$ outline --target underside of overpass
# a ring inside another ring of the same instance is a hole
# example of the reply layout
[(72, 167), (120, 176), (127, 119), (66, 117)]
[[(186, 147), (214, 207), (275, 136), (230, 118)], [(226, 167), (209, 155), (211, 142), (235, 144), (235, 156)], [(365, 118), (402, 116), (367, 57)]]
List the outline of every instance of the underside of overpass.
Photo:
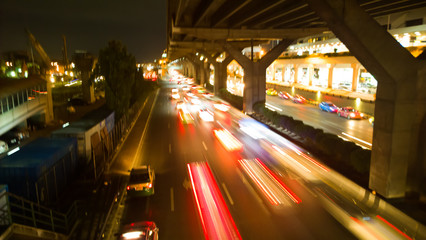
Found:
[[(379, 82), (376, 96), (375, 119), (369, 185), (370, 189), (387, 198), (395, 198), (404, 197), (407, 192), (419, 192), (425, 171), (424, 136), (419, 133), (425, 132), (426, 94), (426, 67), (425, 60), (415, 58), (388, 33), (385, 28), (377, 23), (374, 18), (418, 8), (426, 7), (426, 1), (409, 0), (405, 1), (389, 0), (270, 0), (266, 1), (226, 0), (182, 0), (178, 1), (168, 0), (167, 29), (168, 56), (169, 60), (185, 59), (184, 68), (203, 83), (208, 79), (209, 63), (215, 67), (215, 93), (226, 85), (226, 66), (234, 59), (243, 67), (245, 72), (244, 111), (251, 112), (254, 102), (265, 102), (265, 69), (296, 39), (329, 31), (333, 32), (359, 61)], [(243, 48), (277, 39), (280, 43), (259, 60), (249, 59), (240, 52)], [(221, 62), (216, 62), (216, 57), (225, 52), (227, 57)], [(207, 59), (201, 59), (197, 53), (203, 53)]]

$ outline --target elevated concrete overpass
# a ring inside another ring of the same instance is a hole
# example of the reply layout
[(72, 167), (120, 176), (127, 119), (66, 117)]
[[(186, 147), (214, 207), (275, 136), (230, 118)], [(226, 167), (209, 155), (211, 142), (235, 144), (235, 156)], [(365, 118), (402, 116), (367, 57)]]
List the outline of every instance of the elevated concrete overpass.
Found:
[[(420, 192), (426, 169), (426, 66), (423, 53), (416, 59), (394, 39), (386, 30), (390, 26), (380, 26), (374, 18), (418, 8), (426, 7), (426, 1), (370, 0), (286, 0), (251, 1), (239, 0), (184, 0), (176, 1), (168, 0), (167, 29), (168, 56), (170, 60), (181, 59), (185, 72), (193, 72), (200, 80), (202, 84), (206, 81), (209, 63), (215, 67), (215, 93), (226, 84), (226, 66), (234, 59), (244, 68), (244, 112), (252, 112), (253, 103), (265, 101), (266, 69), (295, 39), (331, 30), (359, 61), (379, 82), (376, 96), (375, 119), (370, 176), (370, 188), (386, 198), (403, 198), (406, 192)], [(241, 53), (241, 49), (271, 40), (279, 40), (279, 43), (260, 59), (249, 58)], [(218, 63), (216, 58), (225, 52), (225, 57)], [(206, 58), (198, 56), (201, 52)]]

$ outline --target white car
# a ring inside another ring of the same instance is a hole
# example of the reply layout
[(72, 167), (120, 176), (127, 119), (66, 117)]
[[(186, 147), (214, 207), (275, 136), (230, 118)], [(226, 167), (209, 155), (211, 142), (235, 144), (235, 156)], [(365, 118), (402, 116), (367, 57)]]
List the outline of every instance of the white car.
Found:
[(201, 119), (206, 122), (213, 122), (214, 120), (213, 112), (212, 114), (209, 110), (205, 109), (199, 109), (198, 114)]
[(5, 142), (0, 140), (0, 154), (3, 153), (7, 152), (8, 150), (8, 144)]
[(127, 224), (123, 226), (120, 233), (119, 234), (120, 240), (130, 240), (128, 239), (137, 240), (158, 240), (158, 233), (159, 229), (153, 221), (141, 221), (143, 222), (138, 222)]

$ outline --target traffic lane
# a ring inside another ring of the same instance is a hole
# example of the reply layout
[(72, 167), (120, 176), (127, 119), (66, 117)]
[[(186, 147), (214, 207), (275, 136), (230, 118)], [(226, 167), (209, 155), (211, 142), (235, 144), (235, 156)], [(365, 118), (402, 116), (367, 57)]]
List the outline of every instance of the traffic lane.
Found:
[[(379, 236), (386, 238), (400, 237), (404, 235), (400, 233), (381, 216), (375, 216), (374, 211), (369, 210), (367, 206), (361, 206), (352, 199), (351, 195), (341, 189), (336, 188), (339, 192), (332, 192), (336, 189), (329, 187), (334, 185), (330, 179), (320, 179), (329, 185), (322, 184), (322, 187), (315, 187), (313, 193), (316, 197), (318, 202), (321, 202), (323, 207), (348, 229), (354, 233), (357, 237), (364, 238), (375, 238)], [(327, 166), (321, 166), (321, 163), (311, 157), (301, 149), (301, 151), (294, 146), (290, 148), (293, 152), (292, 154), (295, 159), (300, 158), (297, 161), (305, 162), (309, 160), (310, 167), (319, 168), (316, 170), (323, 171)], [(343, 231), (343, 234), (350, 234), (346, 231)], [(324, 196), (324, 192), (328, 192), (329, 193)], [(333, 199), (332, 201), (328, 201), (328, 199)], [(242, 114), (234, 114), (238, 116)]]
[[(237, 164), (240, 159), (244, 158), (253, 159), (259, 156), (260, 149), (255, 149), (256, 154), (248, 153), (246, 149), (253, 143), (248, 143), (243, 136), (237, 138), (245, 143), (243, 153), (229, 153), (215, 138), (212, 143), (207, 143), (210, 149), (213, 145), (214, 149), (209, 151), (209, 157), (212, 168), (216, 170), (215, 175), (219, 182), (223, 183), (223, 192), (229, 196), (228, 202), (233, 203), (232, 209), (236, 209), (234, 213), (237, 224), (243, 237), (265, 237), (265, 234), (269, 234), (267, 239), (277, 239), (288, 238), (292, 239), (340, 236), (347, 239), (351, 239), (351, 234), (331, 217), (318, 203), (317, 199), (306, 202), (314, 202), (316, 204), (315, 208), (310, 207), (309, 210), (304, 210), (307, 203), (297, 206), (297, 204), (281, 206), (272, 206), (270, 202), (262, 195), (247, 175), (242, 173), (242, 168)], [(316, 219), (320, 219), (321, 223), (312, 220), (312, 213), (315, 212)], [(262, 231), (257, 232), (253, 230), (253, 226), (258, 226)], [(202, 132), (206, 134), (205, 139), (212, 139), (207, 131)], [(302, 188), (299, 192), (304, 190), (296, 181), (295, 188)], [(226, 124), (221, 124), (215, 123), (216, 127), (221, 127)], [(262, 219), (262, 224), (260, 227), (258, 219)], [(225, 126), (232, 131), (231, 126), (227, 125)], [(246, 190), (246, 193), (241, 191)], [(229, 200), (236, 198), (236, 200)]]
[[(321, 111), (318, 107), (307, 104), (298, 104), (288, 100), (284, 100), (273, 96), (266, 96), (267, 102), (268, 103), (281, 109), (283, 111), (278, 111), (276, 112), (290, 116), (296, 119), (301, 120), (307, 124), (312, 126), (337, 135), (342, 135), (342, 132), (371, 144), (372, 140), (373, 128), (369, 122), (365, 120), (349, 120), (339, 117), (335, 114)], [(357, 141), (357, 139), (352, 138), (351, 141)], [(364, 142), (359, 141), (360, 145)]]
[(401, 234), (385, 221), (382, 220), (383, 217), (376, 216), (375, 210), (368, 206), (363, 205), (361, 199), (354, 198), (353, 191), (354, 186), (351, 185), (350, 181), (339, 175), (316, 160), (311, 157), (307, 153), (284, 141), (280, 142), (285, 145), (284, 147), (279, 144), (271, 147), (262, 140), (261, 146), (270, 152), (270, 156), (277, 160), (277, 166), (284, 166), (296, 175), (308, 181), (305, 185), (312, 193), (326, 210), (339, 222), (360, 239), (366, 239), (377, 238), (381, 239), (400, 238)]
[(147, 122), (149, 114), (150, 114), (152, 105), (155, 99), (155, 94), (151, 94), (148, 98), (146, 103), (141, 111), (141, 112), (132, 129), (123, 143), (116, 158), (110, 167), (106, 175), (113, 174), (117, 174), (127, 176), (129, 175), (128, 169), (129, 171), (132, 167), (140, 140), (142, 134), (145, 129)]
[[(206, 158), (213, 172), (218, 185), (239, 231), (243, 239), (254, 239), (258, 238), (275, 239), (283, 239), (286, 235), (281, 229), (276, 227), (272, 215), (263, 201), (258, 195), (256, 191), (242, 175), (240, 170), (238, 169), (237, 162), (241, 157), (238, 152), (228, 152), (213, 135), (212, 129), (216, 129), (221, 126), (216, 123), (210, 123), (209, 125), (205, 124), (200, 126), (198, 133), (201, 139), (203, 147), (206, 152)], [(208, 132), (201, 127), (210, 127)]]
[(196, 227), (187, 227), (190, 226), (197, 226), (198, 222), (194, 210), (192, 200), (192, 196), (189, 190), (185, 189), (187, 185), (185, 182), (187, 177), (185, 165), (186, 158), (185, 154), (175, 154), (177, 146), (173, 143), (183, 141), (184, 136), (177, 136), (183, 133), (178, 128), (177, 116), (173, 114), (174, 109), (168, 97), (168, 93), (167, 89), (161, 89), (161, 94), (157, 103), (162, 102), (165, 104), (158, 104), (154, 110), (149, 129), (142, 145), (141, 158), (139, 164), (151, 164), (156, 173), (156, 177), (154, 185), (155, 189), (155, 194), (149, 197), (144, 197), (126, 200), (126, 207), (124, 215), (123, 222), (131, 222), (145, 220), (151, 220), (155, 221), (160, 230), (159, 234), (162, 238), (169, 239), (200, 239), (202, 236)]
[[(305, 185), (306, 181), (304, 178), (296, 174), (289, 169), (282, 166), (279, 161), (277, 161), (263, 151), (260, 143), (254, 140), (250, 137), (239, 136), (238, 138), (244, 142), (245, 154), (251, 154), (246, 152), (251, 151), (252, 156), (246, 156), (250, 159), (258, 158), (266, 165), (270, 168), (275, 175), (279, 177), (283, 184), (300, 200), (300, 204), (292, 204), (292, 208), (283, 209), (278, 213), (280, 221), (285, 220), (289, 221), (284, 228), (290, 226), (293, 231), (309, 234), (309, 238), (316, 238), (320, 239), (329, 238), (333, 238), (338, 236), (342, 239), (355, 239), (352, 234), (333, 218), (323, 207), (323, 206), (317, 197), (317, 193), (312, 192), (310, 188)], [(300, 238), (302, 236), (293, 235), (292, 237)], [(289, 210), (291, 210), (292, 214), (288, 214)]]

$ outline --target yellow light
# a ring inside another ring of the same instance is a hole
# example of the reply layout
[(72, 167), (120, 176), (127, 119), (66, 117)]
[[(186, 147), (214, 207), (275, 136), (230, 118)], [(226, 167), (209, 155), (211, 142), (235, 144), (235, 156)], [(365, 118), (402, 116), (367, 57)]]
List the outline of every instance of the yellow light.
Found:
[(317, 95), (318, 100), (321, 96), (321, 91), (318, 91), (317, 94)]
[(70, 76), (73, 77), (74, 76), (73, 72), (70, 72)]
[(361, 104), (361, 99), (360, 98), (356, 98), (356, 106), (358, 109)]
[(55, 81), (55, 80), (53, 76), (51, 76), (50, 80), (53, 84)]

